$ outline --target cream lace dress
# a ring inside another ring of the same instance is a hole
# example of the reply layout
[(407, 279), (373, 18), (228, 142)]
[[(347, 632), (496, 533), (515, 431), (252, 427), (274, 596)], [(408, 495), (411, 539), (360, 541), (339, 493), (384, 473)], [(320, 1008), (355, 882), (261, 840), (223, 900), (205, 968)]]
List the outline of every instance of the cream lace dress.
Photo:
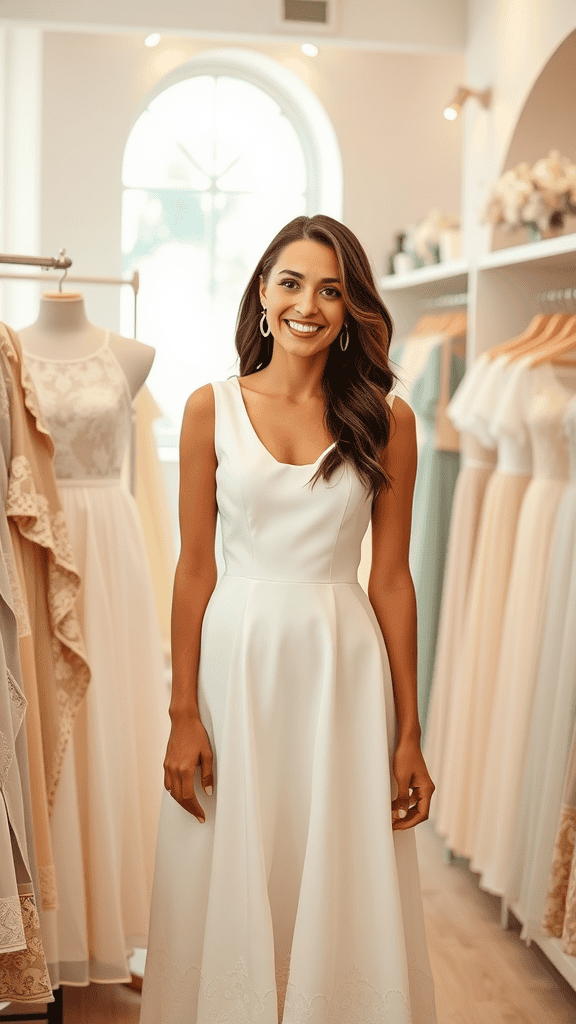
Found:
[(146, 946), (156, 829), (163, 782), (162, 765), (168, 730), (162, 651), (148, 563), (135, 500), (122, 482), (121, 472), (130, 437), (132, 406), (127, 380), (106, 339), (104, 344), (89, 357), (73, 360), (51, 360), (25, 355), (55, 447), (55, 470), (74, 555), (82, 580), (78, 607), (92, 678), (67, 750), (53, 810), (52, 823), (59, 900), (58, 935), (61, 981), (66, 984), (122, 981), (131, 977), (127, 958), (133, 946)]
[(391, 769), (397, 727), (387, 652), (373, 609), (357, 579), (361, 542), (370, 520), (371, 498), (349, 465), (339, 466), (329, 481), (307, 486), (323, 455), (312, 466), (280, 464), (262, 444), (251, 425), (237, 378), (215, 384), (216, 485), (226, 567), (209, 601), (203, 621), (198, 686), (199, 710), (215, 756), (215, 793), (206, 797), (196, 774), (196, 792), (207, 818), (202, 824), (164, 792), (160, 824), (141, 1024), (396, 1024), (434, 1024), (434, 995), (425, 937), (414, 830), (392, 832), (391, 801), (396, 791)]

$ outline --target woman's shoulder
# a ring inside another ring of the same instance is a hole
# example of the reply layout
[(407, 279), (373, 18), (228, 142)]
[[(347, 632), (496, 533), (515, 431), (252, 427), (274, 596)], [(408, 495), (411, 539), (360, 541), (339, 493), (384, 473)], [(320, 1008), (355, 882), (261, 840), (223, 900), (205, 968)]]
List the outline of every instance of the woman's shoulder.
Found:
[(215, 418), (215, 403), (213, 386), (209, 383), (200, 387), (191, 393), (186, 402), (182, 423), (182, 440), (188, 436), (198, 442), (204, 439), (208, 440), (213, 437)]
[(416, 442), (416, 418), (414, 412), (408, 403), (399, 396), (395, 396), (391, 410), (390, 423), (390, 435), (386, 450), (386, 458), (390, 458), (392, 452), (404, 453), (404, 455), (412, 451)]
[(410, 429), (415, 423), (415, 415), (410, 405), (398, 395), (394, 395), (391, 405), (391, 409), (393, 414), (393, 420), (395, 421), (397, 429)]

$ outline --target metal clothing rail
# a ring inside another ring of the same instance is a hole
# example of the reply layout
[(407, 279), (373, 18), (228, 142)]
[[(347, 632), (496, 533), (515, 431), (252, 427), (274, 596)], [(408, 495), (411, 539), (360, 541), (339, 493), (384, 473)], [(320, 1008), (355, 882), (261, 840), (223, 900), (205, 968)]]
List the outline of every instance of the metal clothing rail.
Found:
[(576, 300), (576, 288), (573, 287), (564, 289), (547, 291), (538, 293), (537, 298), (538, 304), (547, 307), (551, 313), (554, 307), (559, 307), (565, 311), (569, 303), (572, 311)]
[(429, 309), (440, 309), (449, 307), (464, 306), (468, 306), (468, 294), (464, 292), (462, 293), (448, 293), (429, 300), (424, 303), (425, 307)]
[[(120, 286), (125, 285), (132, 287), (134, 298), (134, 338), (136, 338), (137, 324), (137, 299), (140, 283), (139, 271), (135, 270), (131, 278), (110, 277), (106, 276), (65, 275), (65, 282), (87, 284), (116, 285)], [(0, 272), (0, 279), (7, 280), (26, 280), (47, 282), (48, 281), (58, 281), (61, 285), (63, 278), (57, 275), (46, 273), (32, 273)], [(25, 257), (5, 257), (0, 254), (0, 262), (13, 262), (17, 259), (20, 263), (29, 258)], [(43, 266), (43, 263), (33, 265)], [(67, 265), (72, 265), (70, 260)], [(64, 265), (61, 269), (67, 269)]]
[(72, 260), (65, 255), (65, 249), (61, 249), (58, 257), (41, 257), (6, 254), (0, 254), (0, 263), (8, 264), (36, 266), (43, 267), (47, 269), (60, 269), (64, 270), (68, 268), (72, 265)]

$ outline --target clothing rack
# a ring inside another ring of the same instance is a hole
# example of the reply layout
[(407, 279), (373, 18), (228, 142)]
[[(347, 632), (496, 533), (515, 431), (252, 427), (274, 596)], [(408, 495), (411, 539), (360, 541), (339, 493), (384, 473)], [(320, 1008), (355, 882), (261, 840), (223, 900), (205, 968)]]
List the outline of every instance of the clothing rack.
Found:
[(47, 1011), (28, 1014), (4, 1015), (0, 1013), (0, 1022), (8, 1021), (13, 1022), (20, 1021), (24, 1022), (33, 1021), (44, 1021), (48, 1024), (63, 1024), (63, 994), (62, 987), (54, 990), (54, 1002), (47, 1004)]
[(65, 249), (61, 249), (58, 257), (41, 257), (17, 255), (5, 254), (0, 254), (0, 263), (8, 264), (37, 266), (49, 269), (61, 269), (65, 270), (72, 265), (72, 260), (65, 255)]
[[(130, 278), (102, 276), (69, 275), (65, 273), (64, 277), (46, 273), (26, 273), (0, 272), (0, 279), (9, 280), (58, 281), (61, 286), (64, 279), (71, 283), (131, 286), (134, 297), (134, 328), (133, 335), (136, 339), (137, 325), (137, 299), (140, 283), (139, 271), (135, 270)], [(72, 261), (67, 257), (60, 257), (44, 259), (39, 257), (20, 257), (0, 255), (0, 263), (38, 266), (54, 269), (61, 269), (66, 272)]]
[(430, 309), (440, 309), (448, 307), (464, 306), (468, 306), (468, 294), (465, 292), (461, 293), (448, 293), (426, 301), (425, 308)]
[[(0, 254), (0, 264), (37, 267), (47, 270), (57, 270), (64, 271), (63, 275), (43, 273), (34, 273), (0, 272), (0, 279), (6, 280), (59, 281), (59, 291), (64, 279), (72, 283), (82, 283), (127, 286), (132, 287), (134, 298), (134, 337), (136, 337), (137, 323), (137, 297), (139, 289), (139, 273), (136, 269), (131, 278), (76, 275), (68, 276), (67, 271), (73, 261), (65, 255), (65, 250), (61, 249), (57, 257), (42, 257), (6, 254)], [(63, 992), (61, 987), (54, 990), (54, 1002), (47, 1004), (46, 1011), (27, 1014), (4, 1015), (0, 1012), (0, 1024), (5, 1021), (14, 1022), (44, 1021), (48, 1024), (63, 1024)]]
[(567, 288), (559, 290), (552, 290), (538, 293), (537, 298), (538, 304), (547, 308), (549, 312), (553, 312), (555, 306), (559, 306), (560, 310), (567, 311), (567, 307), (570, 302), (572, 312), (576, 298), (576, 288)]

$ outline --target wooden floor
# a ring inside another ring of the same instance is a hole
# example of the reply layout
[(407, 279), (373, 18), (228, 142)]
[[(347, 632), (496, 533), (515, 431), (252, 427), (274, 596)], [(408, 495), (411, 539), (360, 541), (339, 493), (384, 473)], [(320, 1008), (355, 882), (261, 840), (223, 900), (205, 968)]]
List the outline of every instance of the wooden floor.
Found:
[[(503, 931), (500, 925), (500, 901), (479, 889), (475, 879), (461, 862), (445, 863), (443, 847), (428, 822), (417, 827), (418, 848), (430, 954), (437, 992), (438, 1024), (576, 1024), (576, 994), (535, 947), (528, 948), (519, 938), (519, 928)], [(64, 1024), (138, 1024), (140, 996), (124, 986), (92, 986), (88, 988), (64, 988)], [(10, 1012), (26, 1008), (13, 1006)]]

